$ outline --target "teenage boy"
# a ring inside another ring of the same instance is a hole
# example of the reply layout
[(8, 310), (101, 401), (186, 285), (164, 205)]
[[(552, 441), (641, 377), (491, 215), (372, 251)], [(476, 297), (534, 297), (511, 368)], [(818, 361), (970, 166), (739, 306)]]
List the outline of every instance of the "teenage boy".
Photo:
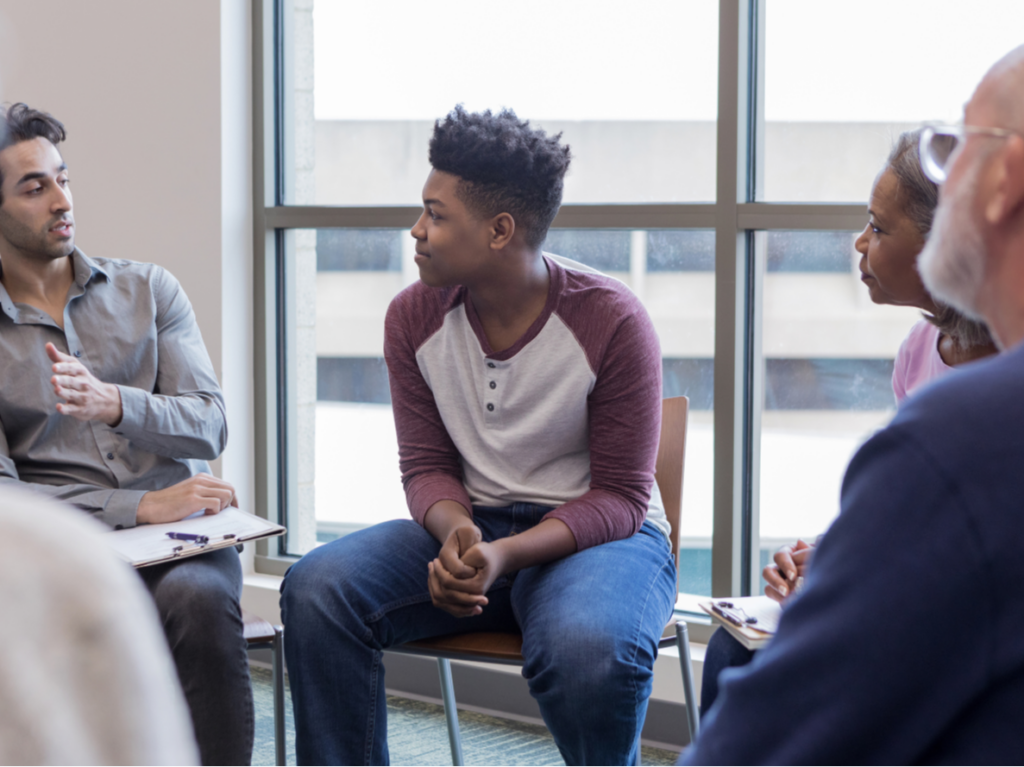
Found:
[[(123, 260), (91, 259), (74, 246), (75, 226), (68, 168), (56, 146), (65, 139), (64, 125), (47, 113), (16, 103), (0, 114), (0, 349), (0, 484), (15, 484), (77, 506), (113, 528), (176, 521), (200, 510), (216, 512), (235, 502), (232, 485), (209, 475), (207, 460), (217, 457), (226, 445), (227, 431), (223, 398), (188, 299), (174, 277), (158, 266)], [(237, 552), (229, 549), (137, 571), (155, 601), (186, 697), (204, 764), (249, 764), (252, 749), (253, 707), (239, 602), (242, 578)]]
[(458, 107), (435, 127), (430, 144), (431, 171), (423, 190), (424, 211), (412, 230), (421, 280), (394, 298), (386, 317), (385, 342), (403, 480), (413, 521), (392, 521), (359, 531), (313, 551), (290, 569), (282, 587), (282, 610), (289, 634), (286, 651), (296, 715), (298, 759), (303, 764), (379, 764), (388, 762), (383, 649), (430, 636), (477, 630), (522, 630), (525, 678), (567, 764), (633, 764), (637, 756), (659, 637), (674, 605), (675, 575), (664, 511), (650, 500), (660, 425), (661, 363), (657, 337), (642, 305), (624, 285), (568, 260), (543, 254), (540, 247), (559, 207), (570, 149), (508, 112), (472, 114)]

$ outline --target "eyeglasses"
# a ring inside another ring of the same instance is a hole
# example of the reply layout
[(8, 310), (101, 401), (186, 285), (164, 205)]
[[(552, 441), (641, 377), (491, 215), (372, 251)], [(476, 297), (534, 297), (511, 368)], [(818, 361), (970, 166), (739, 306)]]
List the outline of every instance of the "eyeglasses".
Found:
[(922, 169), (928, 178), (937, 184), (943, 184), (947, 177), (947, 167), (954, 152), (965, 136), (974, 134), (1003, 138), (1020, 134), (1015, 131), (998, 128), (964, 125), (960, 126), (927, 126), (922, 131), (919, 147), (920, 162)]

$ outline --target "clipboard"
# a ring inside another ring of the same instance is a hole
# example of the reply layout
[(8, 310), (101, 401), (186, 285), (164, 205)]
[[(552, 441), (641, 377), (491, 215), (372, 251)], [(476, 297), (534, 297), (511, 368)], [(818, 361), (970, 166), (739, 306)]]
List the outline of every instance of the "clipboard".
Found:
[[(201, 512), (178, 522), (144, 525), (109, 532), (104, 536), (110, 549), (135, 568), (139, 568), (198, 555), (249, 541), (279, 536), (286, 532), (286, 528), (236, 508), (229, 508), (214, 515), (206, 515)], [(171, 539), (166, 535), (170, 532), (191, 534), (206, 537), (206, 542), (202, 543)]]
[(757, 650), (768, 644), (777, 630), (782, 611), (781, 605), (766, 596), (703, 600), (698, 605), (745, 647), (750, 650)]

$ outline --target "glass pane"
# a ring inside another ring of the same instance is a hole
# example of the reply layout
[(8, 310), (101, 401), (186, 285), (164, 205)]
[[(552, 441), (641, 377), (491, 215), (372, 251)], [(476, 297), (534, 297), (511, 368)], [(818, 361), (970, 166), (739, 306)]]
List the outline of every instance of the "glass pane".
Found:
[[(418, 278), (408, 229), (322, 229), (290, 231), (287, 246), (292, 257), (288, 295), (294, 296), (292, 348), (288, 355), (291, 434), (289, 477), (295, 477), (288, 546), (297, 555), (355, 529), (389, 519), (409, 518), (398, 469), (397, 447), (383, 349), (383, 325), (386, 308), (395, 294)], [(691, 401), (681, 532), (680, 588), (691, 593), (710, 594), (710, 555), (712, 512), (712, 430), (714, 327), (714, 233), (708, 230), (649, 230), (551, 230), (543, 250), (574, 259), (625, 281), (645, 303), (660, 338), (663, 356), (664, 396), (688, 395)]]
[(765, 0), (765, 83), (762, 185), (757, 198), (772, 201), (863, 201), (897, 134), (927, 121), (956, 122), (962, 117), (962, 107), (986, 70), (1002, 55), (1020, 43), (1020, 30), (1024, 28), (1024, 4), (1017, 0), (899, 0)]
[[(564, 202), (690, 202), (714, 199), (717, 98), (718, 0), (638, 0), (624, 14), (620, 8), (582, 11), (572, 0), (523, 0), (512, 14), (501, 4), (451, 0), (443, 9), (406, 0), (383, 3), (353, 3), (342, 0), (285, 0), (285, 200), (287, 204), (352, 205), (417, 205), (428, 169), (427, 148), (434, 121), (462, 102), (470, 110), (513, 108), (519, 116), (554, 133), (562, 132), (575, 156), (565, 184)], [(521, 41), (521, 56), (494, 56), (494, 29), (505, 39)], [(545, 30), (559, 30), (556, 38), (540, 33), (539, 18)]]
[(922, 313), (913, 308), (874, 305), (861, 281), (854, 248), (855, 232), (769, 232), (756, 235), (756, 247), (766, 251), (763, 345), (764, 396), (761, 436), (760, 499), (761, 569), (778, 546), (793, 543), (799, 536), (812, 543), (838, 513), (840, 484), (850, 458), (864, 440), (889, 421), (896, 408), (890, 379), (898, 346)]

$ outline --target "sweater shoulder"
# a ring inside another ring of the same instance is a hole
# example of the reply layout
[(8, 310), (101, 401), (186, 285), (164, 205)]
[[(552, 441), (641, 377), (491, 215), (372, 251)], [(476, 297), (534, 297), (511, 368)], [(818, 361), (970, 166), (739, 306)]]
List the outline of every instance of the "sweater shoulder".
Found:
[(463, 303), (465, 291), (463, 287), (432, 288), (418, 281), (400, 292), (391, 302), (387, 311), (385, 322), (385, 337), (387, 343), (402, 337), (416, 350), (441, 328), (448, 313), (457, 308)]

